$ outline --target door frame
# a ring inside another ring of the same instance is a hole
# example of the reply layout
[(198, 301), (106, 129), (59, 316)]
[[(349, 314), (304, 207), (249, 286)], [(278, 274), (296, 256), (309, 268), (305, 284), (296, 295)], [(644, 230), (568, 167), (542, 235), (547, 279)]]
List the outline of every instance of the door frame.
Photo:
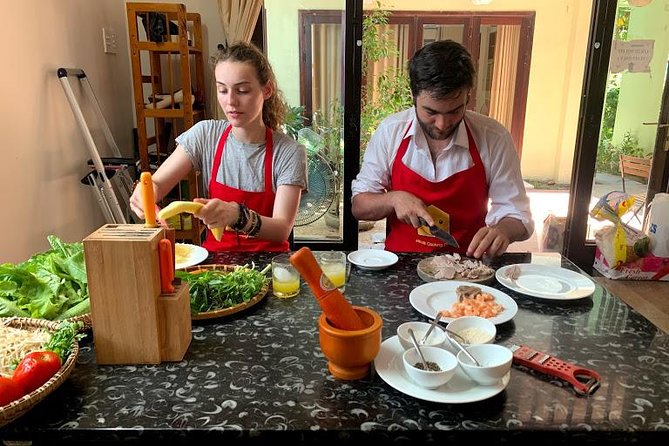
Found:
[[(595, 0), (593, 3), (582, 98), (579, 115), (576, 142), (570, 188), (568, 212), (564, 238), (563, 255), (589, 274), (592, 273), (596, 244), (587, 240), (587, 228), (589, 213), (589, 206), (596, 167), (596, 162), (600, 129), (605, 97), (610, 55), (613, 39), (613, 32), (617, 9), (617, 1)], [(665, 149), (669, 148), (667, 127), (658, 127), (650, 179), (649, 177), (647, 202), (651, 202), (656, 192), (669, 191), (669, 157)], [(665, 76), (665, 83), (660, 114), (658, 123), (669, 123), (669, 77)]]

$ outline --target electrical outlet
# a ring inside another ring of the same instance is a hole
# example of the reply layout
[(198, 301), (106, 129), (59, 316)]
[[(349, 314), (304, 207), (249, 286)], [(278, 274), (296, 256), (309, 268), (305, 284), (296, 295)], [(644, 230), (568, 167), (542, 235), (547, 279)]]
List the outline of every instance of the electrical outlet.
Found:
[(115, 32), (112, 28), (102, 28), (103, 45), (104, 53), (109, 54), (117, 54), (117, 36)]

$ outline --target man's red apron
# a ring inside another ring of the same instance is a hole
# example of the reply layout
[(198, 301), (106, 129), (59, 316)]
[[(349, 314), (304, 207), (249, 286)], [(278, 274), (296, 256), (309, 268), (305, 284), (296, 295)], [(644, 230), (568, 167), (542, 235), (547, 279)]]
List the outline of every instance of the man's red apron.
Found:
[[(219, 141), (212, 168), (209, 186), (209, 198), (213, 198), (245, 204), (248, 208), (254, 210), (260, 215), (271, 217), (273, 213), (273, 207), (275, 199), (272, 184), (272, 168), (273, 152), (272, 131), (266, 127), (266, 140), (264, 164), (264, 192), (252, 192), (234, 188), (218, 183), (216, 180), (227, 138), (233, 126), (228, 126)], [(225, 231), (221, 241), (216, 241), (209, 229), (203, 246), (210, 252), (223, 251), (289, 251), (289, 245), (288, 240), (280, 243), (254, 238), (248, 238), (245, 234), (237, 233), (233, 231)]]
[(434, 205), (450, 215), (450, 232), (458, 241), (460, 248), (456, 249), (449, 246), (435, 237), (419, 235), (417, 229), (397, 219), (396, 214), (392, 213), (388, 218), (389, 232), (386, 239), (385, 248), (390, 251), (399, 252), (457, 252), (464, 254), (477, 231), (485, 225), (485, 219), (488, 209), (488, 190), (485, 171), (475, 142), (467, 124), (465, 123), (469, 145), (469, 152), (474, 165), (466, 170), (459, 172), (440, 182), (432, 182), (425, 179), (407, 167), (402, 161), (407, 150), (410, 137), (405, 134), (392, 165), (390, 190), (400, 190), (410, 192), (422, 200), (427, 206)]

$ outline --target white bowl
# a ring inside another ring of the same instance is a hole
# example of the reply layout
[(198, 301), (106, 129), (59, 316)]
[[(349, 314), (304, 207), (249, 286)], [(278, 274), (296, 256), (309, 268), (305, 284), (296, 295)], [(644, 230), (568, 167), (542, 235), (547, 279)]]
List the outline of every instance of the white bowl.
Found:
[(480, 344), (467, 347), (468, 352), (482, 365), (477, 367), (466, 354), (461, 350), (457, 355), (457, 359), (459, 364), (465, 372), (472, 380), (481, 385), (496, 385), (511, 369), (513, 355), (511, 350), (503, 346), (496, 344)]
[[(425, 334), (428, 330), (431, 324), (430, 323), (415, 321), (402, 323), (397, 329), (397, 333), (400, 343), (405, 350), (407, 350), (414, 347), (408, 332), (409, 327), (413, 330), (416, 340), (420, 343)], [(430, 335), (423, 344), (422, 342), (421, 345), (442, 347), (446, 339), (446, 334), (439, 327), (435, 327), (430, 334)]]
[[(470, 345), (485, 344), (493, 343), (496, 335), (496, 326), (489, 320), (485, 318), (477, 316), (463, 316), (453, 320), (448, 324), (447, 329), (459, 334), (469, 340), (469, 342), (463, 342), (458, 338), (457, 340), (466, 347)], [(452, 342), (448, 335), (444, 346), (450, 351), (456, 354), (460, 351), (456, 344)]]
[(402, 356), (404, 367), (410, 379), (414, 382), (422, 387), (429, 389), (435, 389), (447, 383), (454, 376), (458, 363), (456, 357), (451, 353), (441, 348), (432, 346), (421, 346), (421, 351), (427, 362), (435, 363), (439, 367), (439, 371), (425, 370), (416, 366), (416, 364), (422, 365), (422, 362), (415, 347), (405, 351)]

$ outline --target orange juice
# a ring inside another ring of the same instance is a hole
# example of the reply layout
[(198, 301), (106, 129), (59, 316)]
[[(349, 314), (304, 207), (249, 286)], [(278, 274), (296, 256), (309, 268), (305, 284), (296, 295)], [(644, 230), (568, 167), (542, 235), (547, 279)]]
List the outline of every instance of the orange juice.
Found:
[(300, 285), (299, 277), (293, 280), (287, 281), (278, 281), (275, 277), (272, 282), (273, 288), (273, 292), (275, 296), (282, 298), (292, 297), (297, 295), (299, 291)]
[(289, 256), (286, 254), (282, 254), (273, 258), (272, 263), (272, 279), (273, 293), (276, 297), (283, 298), (288, 298), (296, 296), (300, 290), (300, 276), (296, 269), (290, 264)]
[(322, 265), (323, 272), (328, 278), (332, 283), (332, 284), (338, 288), (342, 288), (344, 286), (346, 279), (346, 269), (344, 264), (338, 263), (327, 263)]

